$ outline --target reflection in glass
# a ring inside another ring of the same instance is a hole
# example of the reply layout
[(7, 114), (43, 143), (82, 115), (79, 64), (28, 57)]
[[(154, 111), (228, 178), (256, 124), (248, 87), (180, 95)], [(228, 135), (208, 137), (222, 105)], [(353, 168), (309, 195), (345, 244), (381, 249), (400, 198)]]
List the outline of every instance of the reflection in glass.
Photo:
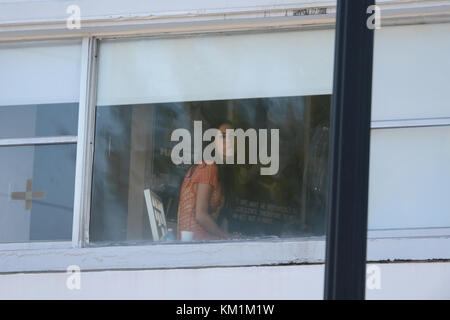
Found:
[[(259, 237), (291, 237), (324, 235), (325, 208), (327, 192), (330, 100), (330, 95), (266, 98), (111, 106), (97, 106), (93, 182), (90, 227), (90, 241), (100, 241), (153, 240), (151, 223), (156, 220), (149, 219), (152, 197), (145, 199), (144, 190), (148, 190), (161, 200), (167, 227), (173, 229), (180, 239), (178, 215), (181, 185), (190, 167), (188, 164), (175, 165), (171, 157), (172, 149), (179, 141), (171, 141), (171, 134), (175, 129), (186, 128), (194, 138), (194, 121), (202, 121), (204, 131), (210, 127), (217, 127), (225, 121), (229, 121), (235, 129), (279, 129), (279, 171), (274, 175), (260, 175), (261, 164), (220, 164), (220, 182), (224, 190), (224, 198), (217, 215), (217, 222), (230, 233), (238, 233), (245, 239)], [(246, 151), (248, 157), (248, 145)]]
[(22, 146), (14, 147), (0, 147), (0, 242), (25, 242), (39, 240), (71, 240), (72, 230), (76, 149), (75, 144), (59, 145)]

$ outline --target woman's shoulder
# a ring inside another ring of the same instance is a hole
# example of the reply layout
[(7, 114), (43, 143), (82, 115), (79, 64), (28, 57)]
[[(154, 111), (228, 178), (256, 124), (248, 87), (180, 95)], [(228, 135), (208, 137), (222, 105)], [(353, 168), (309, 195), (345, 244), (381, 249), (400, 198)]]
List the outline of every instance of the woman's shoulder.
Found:
[(199, 169), (195, 171), (200, 172), (217, 173), (218, 171), (218, 167), (216, 163), (210, 163), (202, 162), (202, 163), (197, 165), (197, 169)]
[(213, 163), (210, 164), (203, 162), (200, 164), (196, 165), (194, 172), (192, 175), (192, 179), (198, 182), (204, 182), (214, 184), (217, 180), (218, 172), (218, 168), (217, 164)]
[(213, 170), (217, 170), (218, 166), (215, 162), (207, 162), (203, 161), (202, 163), (198, 164), (199, 167), (203, 169)]

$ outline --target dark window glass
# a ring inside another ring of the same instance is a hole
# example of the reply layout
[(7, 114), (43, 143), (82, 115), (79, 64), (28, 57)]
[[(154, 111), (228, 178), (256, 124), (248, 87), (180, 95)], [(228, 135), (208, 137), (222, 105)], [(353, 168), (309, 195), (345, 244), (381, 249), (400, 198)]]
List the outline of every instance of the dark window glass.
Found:
[[(190, 164), (175, 164), (171, 156), (172, 151), (179, 141), (171, 141), (171, 135), (176, 129), (185, 128), (191, 135), (191, 159), (194, 160), (194, 121), (201, 121), (203, 133), (209, 128), (217, 128), (225, 122), (233, 129), (256, 130), (258, 140), (260, 130), (279, 129), (279, 164), (276, 174), (262, 175), (261, 168), (266, 167), (257, 156), (257, 163), (250, 163), (251, 144), (247, 138), (245, 152), (246, 164), (218, 164), (217, 181), (223, 188), (223, 202), (212, 214), (218, 225), (230, 233), (239, 233), (241, 238), (248, 239), (263, 237), (294, 237), (324, 235), (325, 205), (327, 196), (330, 95), (265, 98), (110, 106), (98, 106), (96, 116), (94, 167), (90, 229), (90, 241), (167, 241), (166, 229), (171, 228), (180, 241), (180, 221), (179, 212), (182, 183), (191, 168)], [(157, 209), (148, 207), (144, 193), (148, 189), (155, 199), (161, 200), (165, 229), (155, 237), (151, 216), (159, 214)], [(209, 142), (202, 142), (203, 150)], [(268, 144), (276, 142), (269, 138)]]
[(16, 138), (37, 137), (58, 136), (69, 135), (76, 136), (78, 128), (78, 103), (64, 103), (62, 104), (46, 104), (34, 105), (12, 106), (0, 106), (0, 138)]

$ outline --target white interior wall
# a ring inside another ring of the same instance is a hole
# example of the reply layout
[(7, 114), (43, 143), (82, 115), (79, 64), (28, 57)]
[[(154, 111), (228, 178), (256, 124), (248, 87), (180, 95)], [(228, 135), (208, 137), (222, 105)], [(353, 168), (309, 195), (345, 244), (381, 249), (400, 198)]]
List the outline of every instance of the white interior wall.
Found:
[(225, 36), (223, 35), (166, 39), (116, 40), (102, 42), (100, 48), (97, 105), (112, 105), (188, 101), (232, 99), (331, 94), (333, 73), (334, 30), (322, 30), (305, 32), (282, 32)]

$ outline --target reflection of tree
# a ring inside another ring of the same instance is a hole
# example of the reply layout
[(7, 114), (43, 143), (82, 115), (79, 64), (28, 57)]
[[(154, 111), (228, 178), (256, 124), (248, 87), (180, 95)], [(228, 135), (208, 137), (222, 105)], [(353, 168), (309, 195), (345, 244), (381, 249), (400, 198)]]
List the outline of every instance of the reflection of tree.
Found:
[(126, 191), (128, 188), (128, 174), (122, 174), (129, 171), (129, 153), (123, 151), (129, 149), (130, 143), (130, 122), (125, 120), (129, 120), (131, 116), (130, 114), (131, 108), (127, 106), (123, 108), (111, 108), (110, 117), (104, 132), (101, 136), (104, 144), (108, 148), (105, 151), (105, 155), (107, 160), (106, 164), (109, 168), (106, 169), (106, 191), (111, 193), (117, 199), (122, 203), (127, 203), (128, 195)]
[[(297, 166), (299, 156), (297, 146), (300, 140), (302, 133), (303, 102), (302, 98), (269, 98), (265, 99), (253, 99), (239, 101), (238, 106), (235, 110), (235, 116), (236, 126), (245, 130), (249, 128), (262, 129), (280, 129), (280, 135), (279, 147), (280, 157), (280, 165), (278, 174), (271, 176), (260, 176), (260, 165), (252, 165), (248, 166), (246, 176), (247, 183), (242, 178), (238, 178), (238, 184), (237, 189), (253, 190), (255, 192), (250, 192), (254, 200), (261, 199), (265, 199), (277, 203), (297, 203), (296, 199), (298, 192), (299, 176)], [(239, 197), (245, 194), (238, 194)], [(241, 183), (245, 183), (244, 187)]]
[[(247, 227), (256, 232), (264, 230), (270, 234), (276, 232), (300, 234), (300, 209), (304, 203), (307, 216), (308, 230), (315, 232), (324, 224), (323, 216), (326, 199), (326, 188), (328, 161), (328, 135), (315, 135), (316, 128), (327, 130), (329, 121), (330, 96), (316, 96), (314, 97), (299, 97), (237, 100), (234, 104), (234, 118), (235, 126), (245, 130), (249, 128), (280, 129), (279, 151), (280, 155), (280, 168), (278, 174), (271, 176), (261, 176), (259, 171), (260, 165), (235, 165), (233, 169), (233, 198), (259, 202), (261, 204), (267, 203), (283, 207), (290, 212), (290, 216), (278, 214), (280, 225), (265, 226), (255, 227), (255, 223), (249, 223)], [(237, 223), (239, 230), (245, 233), (245, 223), (241, 222)], [(305, 110), (309, 111), (309, 116), (305, 119)], [(319, 182), (321, 193), (317, 192)], [(302, 191), (306, 196), (301, 199)], [(302, 174), (305, 167), (306, 175)], [(313, 195), (312, 190), (316, 189)]]
[(329, 137), (329, 130), (328, 123), (323, 123), (317, 125), (314, 129), (312, 136), (310, 148), (311, 148), (307, 179), (308, 179), (307, 202), (308, 211), (310, 215), (310, 223), (315, 231), (320, 233), (324, 233), (324, 221), (327, 198), (328, 182), (328, 159)]
[[(64, 103), (62, 104), (45, 104), (33, 106), (36, 110), (35, 129), (35, 136), (54, 136), (77, 135), (78, 111), (78, 103)], [(28, 110), (30, 106), (26, 106)]]
[(311, 97), (311, 115), (310, 128), (307, 133), (308, 135), (308, 152), (306, 156), (306, 174), (304, 175), (306, 190), (304, 190), (304, 205), (307, 215), (307, 223), (309, 230), (317, 234), (324, 234), (325, 212), (327, 199), (328, 183), (328, 159), (330, 114), (331, 96), (315, 96)]
[(126, 220), (128, 195), (128, 188), (130, 125), (131, 108), (127, 106), (113, 107), (105, 106), (107, 107), (97, 107), (94, 159), (94, 170), (92, 195), (91, 236), (94, 240), (123, 240), (125, 236), (126, 226), (123, 221)]

